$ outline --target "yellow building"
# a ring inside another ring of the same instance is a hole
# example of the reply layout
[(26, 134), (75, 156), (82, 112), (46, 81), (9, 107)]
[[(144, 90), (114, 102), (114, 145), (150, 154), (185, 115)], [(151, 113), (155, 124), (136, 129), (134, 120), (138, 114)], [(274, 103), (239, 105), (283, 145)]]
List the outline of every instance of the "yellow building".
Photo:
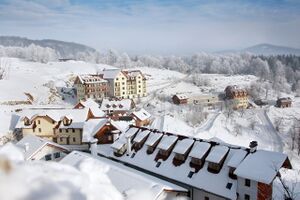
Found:
[(233, 101), (233, 108), (236, 109), (245, 109), (247, 108), (249, 103), (248, 102), (248, 92), (244, 89), (240, 89), (236, 85), (232, 86), (227, 86), (225, 90), (226, 98)]
[(102, 71), (100, 74), (102, 78), (108, 81), (108, 96), (112, 97), (123, 98), (134, 98), (143, 97), (147, 95), (146, 84), (146, 79), (145, 77), (140, 70), (129, 70), (111, 69), (107, 69)]

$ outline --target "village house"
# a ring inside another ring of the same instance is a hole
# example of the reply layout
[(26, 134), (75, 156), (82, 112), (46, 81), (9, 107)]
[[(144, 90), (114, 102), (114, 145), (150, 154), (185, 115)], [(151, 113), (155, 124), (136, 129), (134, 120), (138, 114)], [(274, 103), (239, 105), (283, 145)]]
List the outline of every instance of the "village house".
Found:
[(58, 161), (60, 160), (67, 155), (70, 151), (69, 149), (63, 146), (47, 140), (33, 135), (27, 135), (16, 144), (24, 154), (24, 159), (27, 160), (37, 160), (54, 161)]
[(248, 92), (244, 89), (237, 88), (239, 87), (235, 85), (233, 86), (227, 86), (225, 90), (226, 99), (232, 101), (233, 105), (232, 104), (233, 109), (244, 109), (248, 108), (249, 103), (248, 102)]
[(74, 107), (74, 109), (80, 109), (89, 108), (93, 114), (94, 117), (96, 118), (100, 118), (106, 115), (100, 108), (100, 106), (97, 102), (90, 98), (89, 98), (85, 100), (80, 100)]
[(286, 154), (275, 152), (257, 149), (257, 142), (251, 142), (249, 148), (241, 147), (218, 142), (183, 136), (146, 128), (134, 126), (127, 130), (128, 136), (122, 136), (111, 145), (111, 151), (100, 151), (104, 156), (108, 156), (143, 172), (149, 173), (162, 179), (168, 181), (172, 180), (172, 183), (178, 184), (189, 189), (190, 199), (197, 200), (217, 200), (232, 199), (237, 200), (241, 199), (252, 200), (261, 200), (272, 199), (273, 183), (274, 179), (278, 176), (281, 168), (292, 168), (289, 159)]
[(282, 108), (291, 107), (292, 103), (292, 102), (291, 98), (287, 97), (288, 98), (278, 98), (278, 100), (276, 102), (276, 107)]
[(133, 100), (129, 99), (108, 99), (106, 98), (102, 101), (100, 109), (106, 113), (111, 119), (116, 120), (126, 120), (126, 119), (131, 120), (131, 118), (129, 119), (129, 114), (131, 111), (135, 106)]
[(139, 110), (132, 113), (131, 115), (134, 121), (135, 121), (135, 125), (138, 126), (148, 126), (150, 123), (151, 114), (144, 109), (143, 108)]
[(95, 100), (100, 101), (105, 97), (107, 96), (108, 90), (108, 82), (100, 77), (99, 75), (78, 75), (75, 80), (74, 85), (76, 89), (77, 95), (77, 99), (78, 101), (83, 100), (90, 98), (94, 99)]
[[(15, 128), (21, 132), (24, 136), (33, 135), (48, 139), (62, 145), (66, 146), (70, 149), (87, 150), (91, 141), (95, 138), (98, 139), (98, 144), (102, 144), (113, 143), (116, 138), (118, 138), (121, 132), (127, 129), (129, 125), (128, 123), (123, 123), (114, 121), (105, 117), (105, 113), (101, 116), (95, 117), (91, 108), (83, 107), (84, 108), (70, 109), (32, 109), (24, 110), (19, 114), (20, 116)], [(92, 110), (96, 111), (98, 110), (94, 109)]]
[(173, 95), (172, 99), (173, 103), (178, 105), (183, 104), (187, 104), (189, 99), (187, 95), (183, 94), (177, 94)]
[(143, 73), (139, 70), (130, 70), (110, 69), (106, 69), (100, 72), (100, 76), (104, 79), (108, 81), (109, 90), (108, 92), (108, 96), (110, 97), (123, 98), (136, 98), (143, 97), (147, 95), (146, 84), (146, 79)]
[(177, 185), (150, 175), (144, 173), (137, 170), (121, 164), (117, 162), (98, 156), (94, 157), (89, 154), (76, 151), (74, 151), (68, 155), (60, 161), (60, 163), (72, 166), (78, 169), (86, 160), (93, 161), (89, 163), (94, 168), (106, 169), (105, 174), (107, 175), (110, 182), (119, 192), (122, 196), (122, 199), (150, 199), (157, 200), (170, 199), (174, 200), (178, 199), (183, 200), (188, 200), (188, 191), (187, 189)]
[(189, 104), (200, 105), (211, 107), (211, 106), (215, 106), (220, 103), (218, 95), (214, 94), (204, 94), (200, 95), (196, 95), (190, 96), (188, 102)]

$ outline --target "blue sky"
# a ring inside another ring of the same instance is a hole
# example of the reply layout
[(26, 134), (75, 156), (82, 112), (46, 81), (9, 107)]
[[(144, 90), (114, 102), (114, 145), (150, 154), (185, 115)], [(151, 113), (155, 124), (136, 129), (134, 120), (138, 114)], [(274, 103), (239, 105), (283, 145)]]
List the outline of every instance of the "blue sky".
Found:
[(120, 51), (124, 51), (134, 54), (190, 54), (195, 52), (206, 51), (210, 52), (229, 49), (238, 49), (261, 43), (269, 43), (300, 48), (300, 1), (296, 0), (261, 1), (257, 0), (241, 1), (233, 0), (229, 1), (201, 0), (196, 1), (192, 0), (186, 1), (172, 0), (144, 0), (134, 0), (130, 1), (114, 0), (108, 1), (98, 0), (0, 0), (0, 35), (11, 35), (22, 36), (34, 39), (54, 39), (84, 43), (101, 51), (112, 48)]

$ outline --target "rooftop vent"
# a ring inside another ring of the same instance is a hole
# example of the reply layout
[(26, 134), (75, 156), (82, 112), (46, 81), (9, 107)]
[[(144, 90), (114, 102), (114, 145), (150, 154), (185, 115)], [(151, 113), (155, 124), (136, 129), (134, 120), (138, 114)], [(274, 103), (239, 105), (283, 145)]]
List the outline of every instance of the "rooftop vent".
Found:
[(188, 175), (188, 178), (192, 178), (192, 177), (195, 172), (191, 171), (190, 171)]
[(227, 183), (226, 188), (230, 190), (231, 189), (233, 184), (231, 183)]
[(156, 166), (158, 169), (161, 164), (161, 162), (157, 162)]
[(256, 150), (258, 145), (257, 141), (251, 141), (249, 145), (250, 149), (250, 153), (254, 153)]

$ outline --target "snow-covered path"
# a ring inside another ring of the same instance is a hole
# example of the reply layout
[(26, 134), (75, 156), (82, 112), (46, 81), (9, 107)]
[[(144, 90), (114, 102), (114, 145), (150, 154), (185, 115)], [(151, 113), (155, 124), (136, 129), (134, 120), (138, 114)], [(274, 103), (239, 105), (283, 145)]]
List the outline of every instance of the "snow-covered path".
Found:
[(220, 112), (217, 112), (215, 113), (207, 120), (199, 127), (194, 131), (197, 133), (199, 133), (205, 131), (209, 131), (213, 125), (214, 123), (214, 122), (220, 114)]
[(261, 127), (263, 132), (269, 135), (270, 144), (271, 144), (273, 152), (274, 151), (283, 152), (283, 144), (282, 140), (278, 134), (271, 121), (267, 114), (265, 109), (257, 109), (257, 115), (261, 121), (262, 122), (262, 126)]

